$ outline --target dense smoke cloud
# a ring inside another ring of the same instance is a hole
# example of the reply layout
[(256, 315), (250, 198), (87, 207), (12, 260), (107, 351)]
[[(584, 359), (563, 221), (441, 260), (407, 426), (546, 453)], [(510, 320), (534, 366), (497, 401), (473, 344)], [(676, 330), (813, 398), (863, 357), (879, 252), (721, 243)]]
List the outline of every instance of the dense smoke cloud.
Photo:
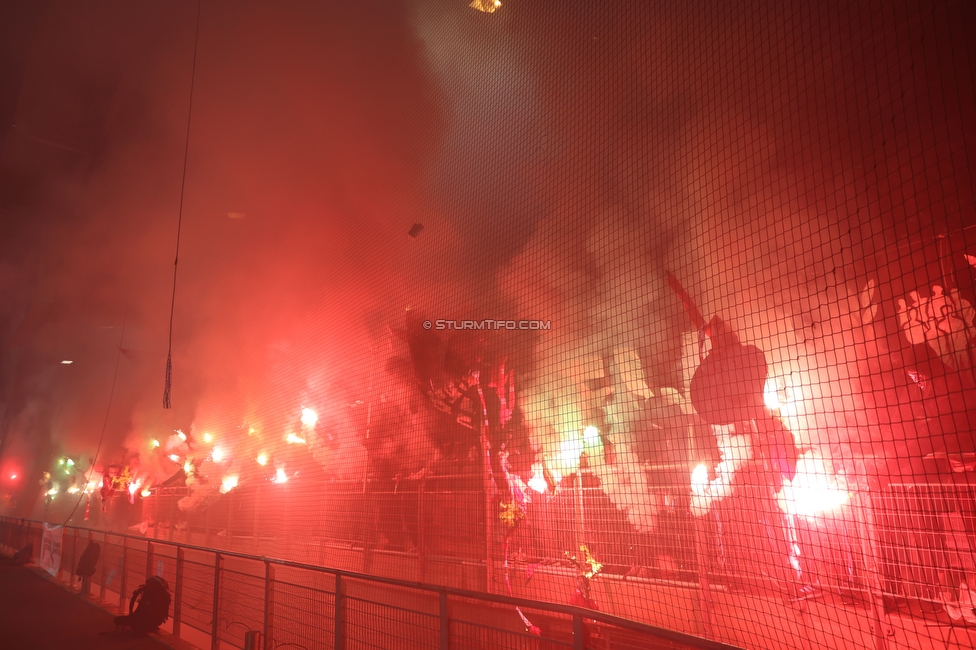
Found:
[[(904, 395), (911, 389), (903, 368), (919, 365), (894, 324), (894, 300), (929, 282), (930, 261), (913, 285), (892, 270), (898, 241), (965, 225), (974, 200), (965, 186), (973, 152), (946, 152), (934, 132), (960, 133), (974, 116), (971, 100), (941, 91), (972, 84), (932, 62), (911, 73), (911, 56), (874, 62), (872, 46), (852, 32), (817, 40), (837, 24), (879, 35), (918, 18), (904, 9), (878, 23), (850, 8), (824, 13), (802, 5), (776, 16), (742, 6), (722, 14), (701, 6), (615, 8), (589, 2), (548, 7), (512, 1), (488, 15), (459, 3), (203, 3), (194, 89), (175, 318), (173, 411), (160, 408), (195, 19), (193, 4), (131, 6), (110, 2), (85, 9), (53, 1), (39, 20), (4, 146), (3, 340), (4, 470), (13, 462), (29, 480), (15, 490), (20, 513), (32, 506), (41, 474), (58, 454), (70, 454), (87, 470), (109, 412), (98, 463), (138, 466), (146, 482), (160, 482), (181, 468), (151, 447), (182, 429), (196, 446), (179, 459), (208, 464), (204, 433), (233, 448), (236, 457), (207, 474), (211, 496), (232, 472), (244, 484), (274, 475), (276, 464), (327, 479), (407, 476), (461, 451), (453, 448), (418, 383), (403, 334), (410, 318), (532, 318), (552, 321), (552, 331), (490, 337), (479, 343), (495, 357), (506, 356), (518, 379), (526, 480), (538, 453), (565, 476), (585, 462), (635, 527), (651, 529), (658, 505), (647, 491), (645, 466), (673, 462), (686, 481), (688, 457), (736, 456), (728, 435), (703, 433), (684, 396), (698, 353), (693, 329), (663, 279), (668, 269), (680, 277), (706, 315), (720, 314), (744, 340), (766, 352), (782, 417), (801, 446), (835, 461), (882, 454), (876, 443), (894, 436), (905, 455), (943, 450), (942, 435), (960, 433), (953, 448), (971, 448), (964, 424), (887, 410), (866, 377), (883, 375)], [(925, 198), (912, 178), (914, 159), (950, 159), (945, 202)], [(590, 424), (600, 429), (602, 447), (587, 449), (581, 433)], [(320, 421), (303, 431), (301, 408), (314, 409)], [(18, 194), (14, 167), (34, 170)], [(905, 126), (890, 138), (885, 126), (897, 117)], [(910, 51), (926, 33), (898, 41)], [(892, 72), (873, 85), (876, 64)], [(416, 240), (406, 235), (415, 222), (425, 226)], [(768, 39), (740, 38), (741, 33), (776, 34)], [(267, 470), (251, 460), (269, 453)]]

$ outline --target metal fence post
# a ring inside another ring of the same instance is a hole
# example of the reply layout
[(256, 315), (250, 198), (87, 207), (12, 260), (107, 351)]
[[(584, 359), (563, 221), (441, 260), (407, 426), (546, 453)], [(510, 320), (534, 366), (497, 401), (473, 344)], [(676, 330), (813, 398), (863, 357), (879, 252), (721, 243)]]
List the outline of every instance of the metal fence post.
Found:
[(696, 562), (698, 574), (698, 598), (702, 624), (703, 637), (713, 638), (711, 619), (710, 586), (708, 577), (706, 533), (703, 529), (705, 522), (700, 518), (692, 515), (695, 534)]
[(440, 632), (440, 650), (449, 650), (450, 641), (448, 612), (447, 607), (447, 592), (442, 590), (439, 595)]
[(173, 635), (179, 638), (181, 625), (182, 611), (183, 576), (184, 572), (184, 550), (181, 545), (177, 550), (174, 604), (173, 623)]
[(573, 644), (574, 650), (584, 650), (584, 641), (583, 620), (580, 614), (573, 614)]
[(78, 544), (78, 529), (74, 527), (74, 534), (72, 540), (71, 562), (69, 564), (67, 568), (67, 577), (69, 586), (71, 586), (73, 592), (74, 580), (74, 571), (73, 567), (77, 566)]
[(126, 614), (125, 609), (125, 602), (127, 563), (127, 537), (123, 537), (122, 553), (120, 563), (120, 568), (119, 607), (119, 614), (122, 615)]
[(874, 639), (875, 650), (887, 650), (887, 636), (892, 633), (888, 624), (883, 601), (883, 587), (880, 576), (879, 560), (880, 554), (877, 549), (877, 538), (873, 520), (873, 503), (870, 492), (859, 485), (856, 502), (852, 504), (861, 537), (861, 549), (870, 601), (871, 628)]
[(417, 491), (418, 506), (417, 513), (417, 552), (418, 578), (420, 582), (425, 582), (426, 567), (425, 564), (425, 549), (426, 537), (425, 533), (426, 505), (426, 472), (421, 479)]
[(344, 650), (346, 641), (345, 618), (345, 586), (341, 574), (336, 574), (335, 581), (335, 585), (334, 640), (334, 650)]
[[(87, 598), (90, 596), (91, 588), (91, 576), (86, 576), (82, 578), (81, 594), (83, 598)], [(88, 543), (86, 546), (86, 548), (92, 544), (94, 539), (94, 535), (92, 530), (89, 530), (88, 535)], [(76, 565), (77, 568), (77, 562)]]
[(154, 558), (154, 546), (152, 542), (147, 542), (147, 551), (146, 562), (145, 577), (147, 581), (152, 576), (152, 566)]
[(273, 650), (272, 638), (273, 634), (273, 608), (274, 604), (273, 600), (274, 586), (274, 568), (269, 561), (265, 560), (265, 593), (264, 600), (263, 643), (265, 650)]
[(212, 627), (211, 631), (212, 637), (212, 641), (211, 646), (212, 650), (217, 650), (218, 646), (218, 634), (220, 583), (220, 572), (222, 564), (222, 557), (220, 553), (215, 553), (214, 572), (212, 616)]
[[(108, 572), (108, 564), (107, 557), (103, 554), (101, 564), (99, 591), (99, 599), (104, 600), (106, 596), (106, 583)], [(102, 540), (107, 549), (108, 543), (108, 535), (103, 533)]]

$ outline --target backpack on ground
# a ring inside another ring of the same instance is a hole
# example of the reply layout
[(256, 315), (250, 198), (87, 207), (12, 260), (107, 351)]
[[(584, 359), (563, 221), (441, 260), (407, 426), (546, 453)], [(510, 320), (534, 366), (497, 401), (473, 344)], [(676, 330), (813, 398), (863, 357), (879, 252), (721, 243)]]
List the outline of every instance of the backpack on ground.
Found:
[(10, 561), (15, 565), (25, 565), (31, 563), (33, 560), (33, 543), (29, 543), (16, 553)]
[(116, 617), (114, 621), (117, 627), (130, 627), (136, 633), (144, 634), (156, 631), (168, 618), (169, 606), (171, 600), (167, 581), (158, 576), (153, 576), (133, 592), (129, 606), (129, 615)]
[(80, 578), (87, 577), (91, 577), (95, 571), (97, 563), (100, 557), (100, 544), (94, 541), (90, 541), (79, 558), (76, 566), (75, 575)]

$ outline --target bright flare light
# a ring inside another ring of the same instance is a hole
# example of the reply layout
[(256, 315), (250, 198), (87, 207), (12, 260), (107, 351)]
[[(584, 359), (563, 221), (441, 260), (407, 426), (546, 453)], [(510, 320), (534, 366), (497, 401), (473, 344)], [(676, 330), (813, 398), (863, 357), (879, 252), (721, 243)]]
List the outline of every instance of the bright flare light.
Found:
[(809, 453), (801, 456), (797, 463), (795, 476), (792, 481), (786, 481), (778, 496), (780, 508), (786, 513), (812, 518), (820, 514), (829, 512), (849, 502), (849, 493), (838, 485), (836, 480), (830, 479), (822, 460)]
[(600, 433), (597, 427), (590, 425), (583, 430), (583, 440), (585, 444), (594, 445), (600, 441)]
[(147, 489), (143, 489), (141, 493), (141, 496), (145, 498), (151, 496), (151, 490)]
[(779, 393), (777, 381), (774, 377), (768, 377), (765, 383), (763, 396), (765, 405), (769, 408), (774, 410), (780, 408), (782, 404), (779, 398)]
[(311, 409), (303, 406), (301, 414), (301, 422), (303, 426), (309, 428), (313, 427), (317, 424), (318, 420), (317, 414)]
[(204, 433), (203, 436), (203, 440), (205, 443), (209, 443), (213, 441), (213, 436), (209, 433)]
[(75, 494), (79, 492), (80, 490), (78, 487), (74, 486), (67, 488), (67, 493), (71, 494)]
[(175, 454), (171, 454), (169, 457), (169, 459), (175, 463), (178, 463), (179, 459), (179, 456)]
[(192, 471), (192, 466), (191, 462), (188, 460), (183, 464), (183, 469), (186, 474), (190, 474)]
[(261, 453), (256, 457), (256, 461), (260, 466), (264, 466), (268, 463), (268, 458), (267, 454), (263, 453)]
[(274, 482), (279, 484), (287, 481), (288, 477), (285, 472), (284, 468), (278, 468), (276, 470), (275, 480)]
[(287, 443), (294, 444), (306, 444), (306, 440), (300, 437), (293, 433), (289, 433), (285, 439)]
[(579, 463), (579, 459), (584, 449), (583, 440), (575, 437), (569, 439), (563, 440), (560, 446), (560, 450), (559, 457), (563, 465), (569, 467), (575, 466)]
[(45, 493), (48, 497), (49, 496), (53, 497), (58, 494), (58, 490), (57, 486), (54, 486)]
[(68, 458), (66, 462), (68, 466), (74, 466), (75, 463), (74, 462), (71, 458)]
[(501, 0), (473, 0), (468, 6), (484, 13), (494, 13), (502, 4)]
[(10, 477), (11, 480), (15, 480), (16, 479), (18, 475), (14, 473), (15, 474), (11, 474)]
[(66, 365), (71, 365), (73, 362), (73, 360), (63, 360), (62, 359), (61, 364)]
[(138, 489), (142, 481), (136, 480), (131, 483), (128, 487), (128, 492), (129, 490), (130, 495), (134, 495)]
[(151, 445), (153, 448), (157, 448), (161, 446), (161, 442), (157, 439), (153, 439)]
[(224, 453), (222, 449), (218, 447), (214, 447), (211, 453), (211, 457), (214, 462), (221, 462), (224, 457)]
[(230, 491), (237, 487), (238, 483), (238, 476), (234, 475), (226, 476), (222, 481), (220, 491), (223, 495)]
[(548, 492), (548, 485), (545, 480), (543, 467), (542, 463), (535, 463), (533, 466), (533, 475), (527, 484), (530, 488), (541, 494), (544, 494)]
[(188, 439), (185, 433), (178, 429), (176, 432), (177, 436), (184, 442)]
[(694, 469), (692, 473), (691, 480), (692, 487), (695, 489), (702, 490), (709, 484), (708, 473), (708, 468), (703, 464), (699, 464)]

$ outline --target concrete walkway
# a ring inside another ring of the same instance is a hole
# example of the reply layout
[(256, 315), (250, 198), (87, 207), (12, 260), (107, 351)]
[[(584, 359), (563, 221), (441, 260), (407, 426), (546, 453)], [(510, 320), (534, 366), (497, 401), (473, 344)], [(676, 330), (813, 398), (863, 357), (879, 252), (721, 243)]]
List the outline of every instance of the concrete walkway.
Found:
[[(165, 650), (177, 646), (165, 643), (155, 636), (138, 636), (128, 631), (116, 634), (112, 614), (62, 587), (38, 569), (1, 563), (0, 568), (0, 646), (5, 650), (113, 650)], [(187, 648), (187, 644), (179, 643), (179, 650)]]

